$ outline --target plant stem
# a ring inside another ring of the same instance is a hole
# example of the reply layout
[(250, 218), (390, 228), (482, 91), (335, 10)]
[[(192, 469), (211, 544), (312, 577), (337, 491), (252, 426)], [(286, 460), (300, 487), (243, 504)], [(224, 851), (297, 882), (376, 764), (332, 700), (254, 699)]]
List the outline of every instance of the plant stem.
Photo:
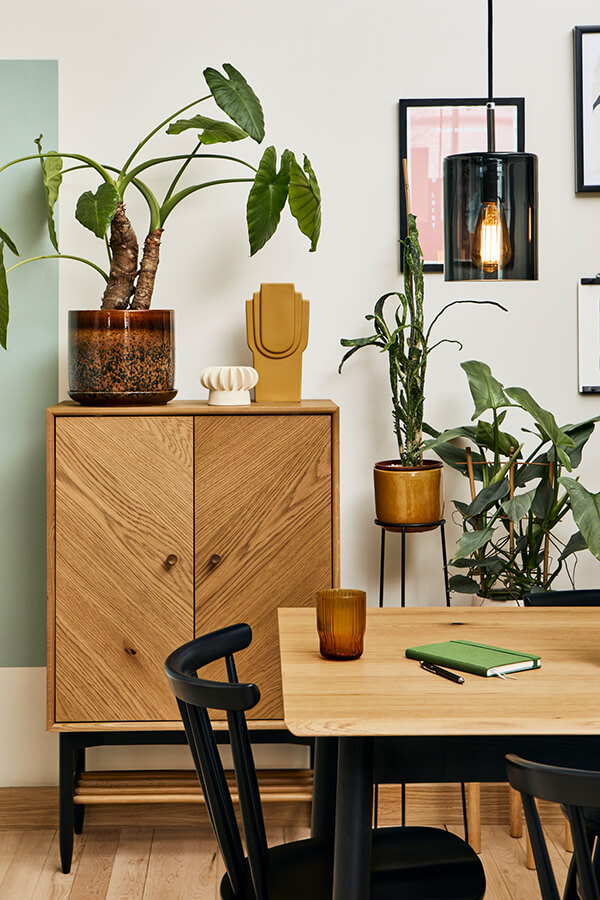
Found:
[(59, 254), (49, 254), (37, 256), (20, 261), (7, 269), (7, 274), (11, 271), (27, 263), (44, 259), (69, 259), (79, 261), (89, 266), (94, 269), (102, 275), (107, 282), (108, 280), (108, 274), (94, 263), (84, 258), (72, 255), (57, 253)]
[(53, 153), (44, 153), (27, 156), (11, 161), (0, 167), (0, 173), (11, 166), (24, 161), (33, 160), (39, 160), (50, 156), (54, 157), (57, 155), (63, 158), (76, 159), (82, 161), (86, 167), (92, 168), (96, 170), (106, 182), (115, 185), (114, 179), (109, 174), (106, 167), (85, 156), (78, 154), (72, 154), (55, 152)]
[(171, 183), (163, 200), (163, 207), (172, 194), (178, 182), (193, 158), (195, 157), (198, 150), (202, 145), (202, 141), (199, 141), (194, 149), (192, 153), (182, 165)]
[(221, 184), (234, 183), (253, 182), (254, 179), (242, 178), (240, 179), (222, 179), (191, 186), (182, 190), (170, 198), (161, 208), (161, 215), (159, 227), (163, 227), (168, 216), (179, 202), (181, 202), (184, 198), (197, 191), (210, 186)]
[(166, 125), (174, 118), (199, 103), (211, 98), (212, 94), (209, 94), (188, 104), (172, 114), (158, 125), (144, 138), (142, 140), (128, 158), (120, 171), (123, 176), (125, 174), (129, 166), (135, 157), (147, 142), (162, 128)]

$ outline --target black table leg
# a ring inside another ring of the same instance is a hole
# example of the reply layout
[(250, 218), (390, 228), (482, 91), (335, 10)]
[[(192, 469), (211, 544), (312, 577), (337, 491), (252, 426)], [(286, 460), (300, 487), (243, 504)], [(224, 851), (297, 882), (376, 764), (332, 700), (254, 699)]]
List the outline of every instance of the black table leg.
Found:
[(335, 824), (335, 812), (338, 754), (338, 738), (318, 738), (315, 742), (315, 748), (311, 836), (315, 838), (325, 838), (333, 841)]
[(372, 833), (371, 827), (372, 817), (373, 742), (371, 738), (354, 737), (339, 739), (335, 842), (334, 852), (333, 900), (368, 900), (370, 889), (371, 851)]
[(75, 751), (69, 733), (60, 733), (59, 738), (59, 839), (60, 855), (63, 873), (69, 873), (71, 866), (73, 849), (74, 821), (74, 807), (73, 796), (75, 772)]

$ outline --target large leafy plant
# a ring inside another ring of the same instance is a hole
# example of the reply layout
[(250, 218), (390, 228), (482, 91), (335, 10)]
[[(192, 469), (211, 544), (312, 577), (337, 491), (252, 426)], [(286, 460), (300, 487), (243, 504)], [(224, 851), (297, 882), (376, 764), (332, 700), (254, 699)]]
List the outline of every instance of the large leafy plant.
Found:
[[(38, 153), (8, 162), (0, 167), (0, 172), (21, 163), (37, 159), (40, 163), (46, 200), (49, 236), (56, 253), (24, 259), (7, 268), (4, 261), (5, 246), (13, 255), (19, 255), (16, 245), (8, 233), (0, 226), (0, 343), (5, 349), (9, 310), (7, 273), (21, 265), (40, 259), (60, 258), (77, 260), (95, 269), (107, 282), (101, 303), (104, 309), (148, 309), (152, 298), (163, 230), (174, 209), (190, 196), (212, 186), (240, 182), (250, 183), (246, 212), (251, 255), (259, 251), (277, 229), (281, 213), (287, 202), (301, 232), (309, 238), (311, 251), (316, 250), (321, 224), (320, 190), (309, 159), (304, 155), (302, 167), (288, 148), (277, 163), (277, 153), (273, 145), (266, 148), (257, 166), (235, 156), (205, 151), (206, 147), (226, 143), (236, 143), (249, 138), (260, 144), (265, 135), (263, 111), (259, 99), (240, 72), (227, 62), (223, 67), (226, 75), (211, 67), (203, 71), (209, 93), (174, 112), (142, 138), (121, 167), (100, 163), (83, 154), (43, 151), (41, 137), (36, 140)], [(90, 169), (100, 181), (100, 186), (81, 194), (75, 212), (76, 219), (104, 243), (108, 257), (108, 272), (92, 260), (59, 251), (54, 212), (63, 176), (81, 169)], [(190, 165), (206, 159), (225, 161), (244, 168), (247, 177), (228, 177), (180, 186), (180, 180)], [(139, 162), (138, 155), (154, 135), (167, 126), (169, 135), (195, 133), (194, 148)], [(135, 231), (125, 212), (124, 198), (128, 188), (137, 189), (146, 203), (149, 221), (141, 259)], [(176, 172), (161, 201), (146, 182), (146, 173), (164, 164), (175, 164)], [(188, 119), (178, 117), (207, 100), (212, 100), (231, 120), (224, 121), (197, 114)], [(73, 164), (64, 169), (65, 159)]]
[[(408, 234), (403, 243), (404, 263), (404, 292), (388, 292), (376, 301), (373, 313), (364, 317), (373, 324), (374, 332), (366, 337), (341, 340), (342, 346), (351, 348), (342, 358), (338, 371), (340, 372), (346, 360), (363, 347), (375, 346), (388, 355), (388, 366), (392, 400), (393, 426), (397, 441), (400, 462), (406, 466), (417, 466), (422, 463), (423, 445), (423, 416), (427, 365), (430, 353), (443, 343), (456, 343), (462, 349), (461, 341), (444, 339), (431, 342), (434, 326), (447, 309), (453, 306), (466, 303), (504, 307), (493, 301), (455, 300), (445, 305), (427, 327), (425, 323), (423, 261), (415, 215), (408, 214)], [(385, 318), (385, 303), (392, 296), (399, 300), (391, 325)]]
[[(455, 500), (454, 505), (461, 517), (463, 531), (450, 563), (460, 571), (450, 577), (450, 589), (490, 597), (500, 590), (504, 596), (519, 600), (527, 593), (539, 590), (549, 590), (564, 566), (573, 585), (573, 555), (587, 548), (600, 559), (600, 495), (592, 495), (576, 479), (563, 475), (579, 467), (583, 450), (593, 431), (598, 417), (576, 424), (558, 426), (555, 417), (521, 387), (504, 387), (493, 375), (488, 365), (477, 360), (460, 364), (466, 373), (475, 408), (471, 424), (447, 430), (426, 443), (446, 463), (471, 479), (472, 495), (471, 503)], [(528, 417), (531, 424), (521, 428), (522, 436), (518, 438), (506, 428), (507, 415), (518, 410), (517, 418)], [(560, 540), (556, 528), (571, 511), (578, 528), (567, 541)], [(469, 447), (458, 446), (455, 442), (459, 437), (467, 440)]]

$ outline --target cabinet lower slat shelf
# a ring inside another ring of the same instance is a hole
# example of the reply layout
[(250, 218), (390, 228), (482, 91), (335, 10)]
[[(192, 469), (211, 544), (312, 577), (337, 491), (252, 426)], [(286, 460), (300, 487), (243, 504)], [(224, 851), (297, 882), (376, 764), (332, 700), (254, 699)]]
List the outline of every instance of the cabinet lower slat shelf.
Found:
[[(205, 801), (195, 772), (178, 770), (161, 770), (157, 771), (133, 771), (119, 772), (87, 771), (82, 773), (76, 782), (73, 803), (89, 805), (112, 804), (188, 803), (204, 805)], [(312, 799), (312, 770), (259, 770), (258, 779), (262, 803), (301, 803), (310, 804)], [(235, 804), (238, 799), (234, 773), (227, 771), (226, 776)]]

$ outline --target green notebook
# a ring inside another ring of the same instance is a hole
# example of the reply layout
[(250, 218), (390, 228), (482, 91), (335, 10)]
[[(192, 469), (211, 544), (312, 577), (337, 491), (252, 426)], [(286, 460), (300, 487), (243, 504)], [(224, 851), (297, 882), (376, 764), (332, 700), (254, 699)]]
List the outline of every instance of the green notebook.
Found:
[(535, 655), (468, 641), (456, 640), (407, 648), (405, 653), (407, 657), (483, 676), (501, 675), (540, 667), (541, 663), (540, 657)]

